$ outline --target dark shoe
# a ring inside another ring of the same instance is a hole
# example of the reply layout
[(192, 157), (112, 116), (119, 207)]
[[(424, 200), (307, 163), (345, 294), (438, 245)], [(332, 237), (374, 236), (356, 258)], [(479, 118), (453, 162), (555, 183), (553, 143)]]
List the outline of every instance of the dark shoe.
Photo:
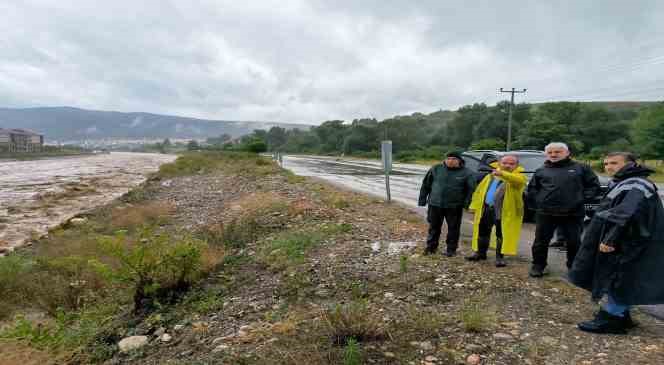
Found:
[(628, 331), (625, 325), (625, 317), (620, 317), (612, 315), (604, 310), (600, 310), (595, 316), (594, 320), (579, 323), (578, 328), (583, 331), (588, 332), (602, 334), (624, 334)]
[(497, 257), (496, 259), (495, 266), (498, 267), (503, 267), (507, 266), (507, 265), (504, 258), (502, 257)]
[(530, 271), (529, 272), (529, 276), (535, 278), (540, 278), (544, 276), (544, 274), (543, 269), (540, 269), (536, 267), (531, 267)]
[(434, 255), (436, 251), (437, 250), (428, 249), (428, 248), (424, 250), (423, 255), (426, 256)]
[(448, 251), (450, 250), (446, 251), (444, 255), (447, 257), (453, 257), (457, 255), (456, 251)]
[(483, 260), (487, 260), (487, 258), (486, 254), (481, 254), (477, 252), (474, 252), (472, 255), (465, 257), (465, 260), (470, 261), (474, 261), (472, 262)]
[(566, 247), (566, 242), (564, 241), (554, 241), (556, 242), (551, 242), (549, 245), (550, 248), (555, 248)]
[(634, 328), (638, 326), (638, 323), (633, 320), (629, 311), (625, 311), (624, 313), (623, 320), (623, 324), (626, 329), (630, 329)]

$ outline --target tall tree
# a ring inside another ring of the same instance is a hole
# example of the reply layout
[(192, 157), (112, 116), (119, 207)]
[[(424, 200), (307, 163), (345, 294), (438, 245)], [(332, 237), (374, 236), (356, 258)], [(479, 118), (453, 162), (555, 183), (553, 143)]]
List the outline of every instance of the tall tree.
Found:
[(633, 125), (632, 132), (634, 141), (638, 151), (645, 158), (664, 158), (664, 101), (641, 111), (638, 116)]
[(285, 128), (274, 126), (267, 133), (267, 140), (268, 150), (272, 151), (276, 151), (281, 150), (282, 146), (287, 142), (287, 132)]

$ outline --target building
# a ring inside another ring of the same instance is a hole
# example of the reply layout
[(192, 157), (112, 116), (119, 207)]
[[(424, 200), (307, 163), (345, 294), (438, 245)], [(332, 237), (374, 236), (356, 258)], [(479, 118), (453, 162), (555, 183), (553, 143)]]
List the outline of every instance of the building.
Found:
[(42, 151), (44, 140), (43, 135), (24, 129), (6, 129), (0, 128), (0, 152), (9, 153), (23, 153), (38, 152)]

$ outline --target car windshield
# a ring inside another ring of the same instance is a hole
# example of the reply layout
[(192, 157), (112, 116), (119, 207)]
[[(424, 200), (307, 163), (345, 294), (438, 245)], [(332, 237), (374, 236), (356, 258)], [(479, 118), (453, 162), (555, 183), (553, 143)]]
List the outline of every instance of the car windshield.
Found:
[(544, 164), (545, 160), (545, 156), (529, 155), (526, 156), (523, 155), (519, 156), (518, 155), (520, 164), (523, 166), (526, 172), (533, 172)]

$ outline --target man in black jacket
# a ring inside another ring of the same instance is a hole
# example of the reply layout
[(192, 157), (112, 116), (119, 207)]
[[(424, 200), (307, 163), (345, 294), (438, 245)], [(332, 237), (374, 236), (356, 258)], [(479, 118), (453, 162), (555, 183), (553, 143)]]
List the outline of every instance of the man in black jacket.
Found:
[(456, 152), (450, 152), (443, 163), (435, 165), (427, 172), (422, 184), (418, 202), (419, 207), (429, 204), (427, 218), (429, 229), (425, 252), (425, 255), (436, 253), (439, 242), (443, 220), (447, 222), (448, 231), (446, 241), (447, 248), (445, 255), (449, 257), (455, 256), (458, 244), (463, 213), (463, 208), (468, 206), (476, 185), (476, 179), (473, 173), (465, 167), (461, 154)]
[(565, 143), (551, 143), (544, 148), (547, 158), (543, 167), (537, 169), (529, 183), (526, 194), (529, 201), (536, 209), (536, 227), (535, 238), (532, 248), (533, 261), (530, 273), (530, 277), (542, 277), (547, 263), (548, 247), (556, 228), (560, 229), (567, 239), (567, 268), (571, 267), (579, 246), (585, 212), (584, 203), (591, 201), (599, 192), (600, 188), (598, 178), (589, 167), (571, 160), (569, 149)]
[(607, 298), (606, 304), (597, 313), (594, 320), (579, 323), (579, 329), (587, 332), (620, 334), (635, 326), (631, 319), (629, 310), (631, 305), (664, 304), (664, 208), (655, 185), (646, 178), (654, 171), (637, 164), (634, 156), (630, 153), (619, 152), (609, 154), (604, 161), (605, 170), (614, 177), (609, 190), (602, 200), (585, 233), (583, 243), (569, 273), (569, 278), (573, 284), (591, 291), (593, 300), (598, 301), (606, 294)]

